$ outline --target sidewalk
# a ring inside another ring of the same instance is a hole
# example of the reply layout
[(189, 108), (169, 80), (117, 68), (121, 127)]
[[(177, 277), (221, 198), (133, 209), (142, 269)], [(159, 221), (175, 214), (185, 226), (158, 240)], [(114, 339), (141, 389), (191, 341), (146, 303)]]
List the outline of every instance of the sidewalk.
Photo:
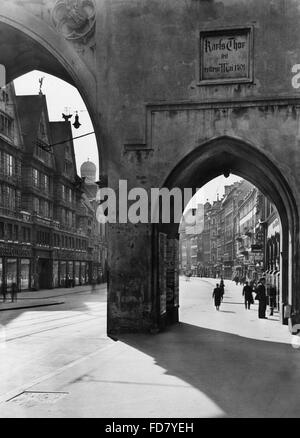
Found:
[[(16, 302), (10, 302), (11, 298), (10, 294), (7, 294), (6, 302), (0, 301), (0, 311), (28, 308), (48, 306), (62, 304), (64, 303), (63, 297), (72, 294), (76, 294), (91, 293), (91, 285), (86, 285), (84, 286), (77, 286), (73, 288), (60, 288), (43, 290), (35, 291), (27, 291), (18, 293), (18, 298)], [(101, 290), (106, 288), (106, 282), (101, 284), (97, 285), (95, 291)]]

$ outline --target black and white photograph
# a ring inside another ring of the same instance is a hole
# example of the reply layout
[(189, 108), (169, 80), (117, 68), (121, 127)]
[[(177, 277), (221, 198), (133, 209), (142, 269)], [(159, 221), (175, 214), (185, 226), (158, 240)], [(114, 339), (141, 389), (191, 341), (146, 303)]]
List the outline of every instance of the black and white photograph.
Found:
[(161, 433), (199, 433), (203, 420), (240, 419), (300, 418), (300, 0), (0, 0), (0, 419), (98, 419), (101, 434), (119, 433), (131, 436)]

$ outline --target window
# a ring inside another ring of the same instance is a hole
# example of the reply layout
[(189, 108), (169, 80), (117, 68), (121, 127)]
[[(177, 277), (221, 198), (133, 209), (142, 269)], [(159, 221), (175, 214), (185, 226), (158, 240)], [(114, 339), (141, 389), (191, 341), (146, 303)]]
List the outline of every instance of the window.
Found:
[(54, 234), (54, 245), (55, 247), (59, 247), (60, 245), (60, 236), (56, 234)]
[(14, 166), (14, 173), (16, 177), (20, 177), (21, 175), (21, 161), (17, 159), (13, 160), (15, 161)]
[(37, 214), (39, 214), (40, 208), (40, 204), (39, 199), (35, 197), (34, 199), (33, 197), (33, 211)]
[(48, 218), (49, 216), (49, 203), (46, 201), (44, 201), (43, 204), (43, 215)]
[(13, 176), (14, 174), (15, 160), (13, 156), (4, 152), (3, 153), (3, 162), (4, 174), (8, 176)]
[(41, 245), (49, 245), (50, 243), (50, 233), (43, 231), (38, 231), (37, 236), (37, 243)]
[(14, 225), (13, 228), (13, 240), (18, 241), (18, 232), (19, 230), (17, 225)]
[(3, 239), (4, 237), (4, 223), (2, 222), (0, 222), (0, 239)]
[(6, 114), (1, 113), (0, 116), (0, 132), (6, 135), (7, 136), (11, 136), (12, 134), (12, 126), (13, 122), (12, 119), (5, 115)]
[(33, 186), (35, 187), (39, 187), (39, 175), (38, 170), (33, 168), (32, 170), (32, 174)]
[(39, 138), (37, 141), (36, 139), (36, 147), (35, 151), (36, 155), (39, 159), (49, 165), (51, 156), (49, 150), (48, 152), (49, 145), (43, 141), (42, 142)]
[(64, 208), (62, 208), (61, 213), (61, 220), (64, 225), (66, 221), (66, 212)]
[(7, 238), (8, 240), (12, 240), (12, 236), (13, 232), (12, 224), (7, 224)]
[(20, 210), (21, 208), (21, 193), (18, 189), (16, 192), (16, 196), (15, 205), (16, 210)]
[(2, 208), (5, 204), (5, 197), (4, 188), (2, 184), (0, 184), (0, 206), (2, 206)]
[(10, 102), (9, 101), (9, 97), (8, 93), (3, 90), (2, 91), (2, 101), (6, 103)]
[(31, 231), (30, 228), (26, 227), (22, 227), (22, 238), (23, 242), (30, 242), (31, 235)]
[(13, 188), (9, 187), (7, 187), (7, 205), (9, 209), (14, 210), (16, 209), (16, 192)]
[(44, 175), (44, 190), (47, 192), (49, 192), (50, 186), (50, 179), (48, 175)]
[(72, 212), (70, 211), (68, 211), (67, 216), (67, 225), (71, 227), (72, 227)]
[(66, 188), (63, 184), (62, 186), (62, 199), (65, 200), (66, 198)]
[(66, 160), (64, 164), (64, 172), (68, 175), (70, 175), (72, 168), (72, 164), (71, 162)]

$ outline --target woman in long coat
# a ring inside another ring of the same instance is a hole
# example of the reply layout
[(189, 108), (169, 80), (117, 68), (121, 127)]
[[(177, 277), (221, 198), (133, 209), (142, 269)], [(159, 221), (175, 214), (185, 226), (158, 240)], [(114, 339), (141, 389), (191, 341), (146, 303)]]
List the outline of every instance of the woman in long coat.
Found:
[(221, 287), (220, 289), (219, 284), (217, 284), (216, 287), (213, 292), (212, 297), (213, 299), (214, 297), (214, 302), (216, 309), (216, 310), (220, 310), (219, 309), (221, 303), (222, 293)]

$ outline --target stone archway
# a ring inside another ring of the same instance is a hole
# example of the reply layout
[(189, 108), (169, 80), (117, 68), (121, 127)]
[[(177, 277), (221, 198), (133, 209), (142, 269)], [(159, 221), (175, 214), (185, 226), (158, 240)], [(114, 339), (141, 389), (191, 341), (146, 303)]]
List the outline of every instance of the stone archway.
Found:
[[(264, 195), (268, 196), (275, 205), (278, 211), (282, 226), (280, 267), (282, 272), (281, 279), (282, 305), (292, 305), (292, 312), (296, 322), (298, 317), (300, 302), (299, 290), (300, 278), (297, 268), (299, 259), (299, 217), (297, 207), (291, 190), (286, 180), (278, 168), (274, 165), (269, 157), (260, 151), (254, 146), (242, 140), (231, 137), (223, 136), (211, 140), (199, 146), (189, 154), (175, 167), (166, 180), (164, 186), (170, 190), (175, 187), (183, 188), (200, 188), (215, 177), (228, 172), (238, 175), (255, 185)], [(154, 242), (153, 247), (153, 256), (156, 261), (153, 270), (155, 293), (155, 304), (157, 315), (156, 322), (159, 326), (163, 326), (168, 322), (174, 322), (178, 320), (178, 306), (168, 307), (164, 315), (161, 308), (160, 286), (161, 276), (159, 266), (160, 262), (158, 253), (160, 246), (159, 239), (162, 234), (171, 242), (169, 252), (173, 242), (178, 238), (178, 223), (153, 225)], [(176, 253), (173, 253), (173, 264), (179, 263), (176, 259)], [(174, 275), (178, 275), (175, 269)], [(171, 283), (176, 285), (176, 281)]]
[(102, 146), (102, 137), (97, 104), (97, 82), (94, 74), (88, 65), (69, 42), (53, 28), (36, 16), (27, 12), (25, 8), (10, 2), (1, 2), (0, 9), (0, 38), (1, 62), (6, 68), (6, 78), (8, 82), (34, 69), (40, 70), (58, 77), (64, 80), (77, 88), (82, 97), (89, 112), (95, 131), (99, 153), (99, 170), (101, 175), (106, 173), (105, 156)]

